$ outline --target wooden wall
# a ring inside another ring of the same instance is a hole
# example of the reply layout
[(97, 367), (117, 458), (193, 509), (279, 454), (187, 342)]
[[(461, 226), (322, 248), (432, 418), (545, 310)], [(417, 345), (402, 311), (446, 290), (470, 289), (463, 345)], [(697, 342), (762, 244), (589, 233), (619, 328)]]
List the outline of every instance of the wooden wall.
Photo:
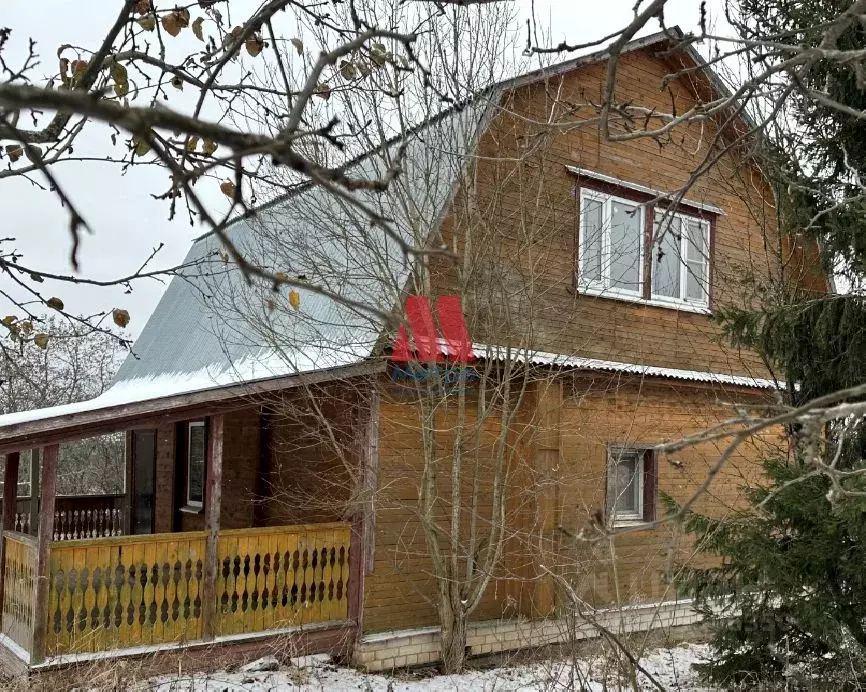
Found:
[[(664, 578), (674, 556), (683, 557), (689, 544), (669, 526), (641, 531), (617, 539), (613, 554), (606, 540), (594, 545), (567, 537), (585, 531), (590, 536), (593, 517), (605, 511), (607, 443), (611, 442), (650, 445), (696, 433), (733, 415), (731, 401), (765, 402), (767, 392), (661, 379), (598, 374), (564, 375), (553, 381), (542, 381), (525, 397), (526, 410), (516, 425), (508, 481), (509, 500), (506, 521), (511, 534), (504, 560), (473, 619), (482, 620), (513, 615), (536, 616), (549, 613), (555, 604), (555, 589), (540, 563), (571, 578), (584, 598), (596, 604), (623, 603), (670, 596)], [(364, 629), (369, 632), (435, 625), (435, 581), (417, 514), (423, 459), (417, 406), (385, 395), (381, 406), (375, 556), (372, 572), (366, 576)], [(718, 514), (742, 503), (741, 485), (756, 478), (758, 452), (777, 440), (770, 436), (743, 446), (726, 465), (696, 509)], [(659, 460), (658, 490), (682, 501), (700, 485), (720, 451), (719, 445), (704, 444)], [(451, 485), (441, 479), (450, 473), (453, 417), (442, 411), (436, 419), (441, 496), (446, 497)], [(490, 491), (489, 461), (483, 453), (478, 455), (485, 493)], [(496, 416), (483, 426), (488, 435), (498, 427)], [(439, 509), (444, 526), (449, 505), (445, 501)], [(467, 483), (475, 467), (467, 463), (464, 472)], [(482, 522), (490, 506), (482, 503)]]
[[(544, 127), (546, 120), (578, 122), (596, 116), (589, 103), (600, 104), (606, 64), (595, 64), (514, 91), (479, 142), (478, 157), (462, 179), (442, 229), (443, 240), (461, 255), (461, 262), (431, 259), (432, 294), (460, 294), (471, 336), (476, 343), (528, 345), (538, 350), (678, 369), (769, 376), (757, 355), (726, 347), (720, 326), (709, 315), (580, 294), (575, 277), (577, 230), (576, 177), (565, 169), (569, 164), (658, 190), (675, 190), (687, 182), (690, 171), (709, 155), (715, 133), (711, 123), (680, 128), (665, 137), (616, 143), (604, 142), (596, 126)], [(502, 578), (494, 580), (474, 618), (478, 620), (512, 614), (545, 614), (555, 602), (551, 583), (538, 566), (543, 563), (571, 576), (581, 594), (594, 603), (624, 602), (670, 595), (663, 573), (689, 546), (670, 528), (640, 531), (618, 539), (613, 547), (580, 545), (566, 535), (589, 530), (593, 515), (604, 512), (608, 442), (655, 444), (702, 430), (733, 414), (733, 402), (765, 400), (767, 391), (670, 380), (596, 374), (563, 377), (526, 400), (530, 445), (516, 448), (511, 481), (514, 533), (533, 540), (511, 539)], [(417, 510), (423, 457), (416, 410), (411, 403), (383, 395), (380, 426), (375, 562), (366, 580), (365, 631), (377, 631), (435, 625), (434, 584)], [(791, 245), (777, 236), (772, 194), (755, 168), (739, 159), (735, 151), (723, 155), (711, 172), (697, 181), (686, 198), (723, 209), (715, 220), (711, 252), (711, 309), (753, 301), (753, 286), (742, 279), (795, 281), (819, 289), (814, 248), (799, 248), (793, 261), (785, 260)], [(649, 50), (631, 52), (619, 60), (617, 97), (636, 106), (681, 113), (695, 104), (695, 93), (706, 93), (706, 84), (675, 81), (662, 90), (661, 81), (677, 66)], [(658, 491), (682, 500), (700, 485), (720, 451), (715, 445), (702, 445), (660, 461)], [(758, 474), (757, 455), (774, 440), (762, 439), (739, 450), (697, 508), (722, 513), (741, 502), (741, 485)], [(446, 431), (452, 424), (442, 412), (437, 423)], [(450, 463), (443, 457), (440, 473), (448, 473)]]
[[(731, 402), (754, 403), (770, 400), (770, 394), (760, 391), (685, 383), (674, 380), (643, 380), (607, 375), (584, 375), (564, 382), (560, 422), (559, 485), (554, 522), (572, 534), (592, 534), (593, 517), (605, 514), (607, 444), (651, 445), (695, 435), (732, 417), (735, 413)], [(593, 546), (565, 537), (560, 538), (560, 570), (572, 577), (579, 593), (590, 603), (630, 602), (651, 597), (671, 597), (675, 594), (666, 584), (674, 561), (690, 559), (690, 544), (672, 524), (620, 536), (611, 548), (606, 541)], [(742, 487), (760, 479), (759, 455), (772, 449), (784, 450), (782, 438), (774, 431), (739, 446), (693, 509), (718, 518), (744, 506)], [(699, 488), (730, 440), (725, 439), (657, 457), (656, 517), (665, 515), (661, 493), (683, 503)]]
[[(612, 143), (604, 141), (594, 124), (570, 128), (548, 128), (533, 122), (574, 122), (595, 117), (595, 110), (579, 104), (599, 103), (607, 64), (597, 63), (517, 90), (505, 98), (504, 106), (521, 115), (499, 114), (480, 141), (478, 165), (465, 176), (442, 231), (446, 242), (471, 256), (458, 266), (445, 260), (433, 261), (433, 292), (462, 294), (472, 339), (483, 344), (520, 340), (539, 350), (625, 362), (729, 373), (766, 374), (762, 364), (754, 354), (736, 352), (720, 343), (721, 329), (707, 315), (580, 294), (576, 289), (575, 272), (577, 217), (575, 190), (578, 179), (565, 169), (568, 164), (660, 190), (675, 190), (687, 182), (690, 173), (709, 153), (714, 134), (712, 123), (680, 128), (666, 137)], [(771, 194), (753, 167), (743, 164), (733, 155), (723, 155), (719, 163), (688, 192), (688, 199), (721, 207), (724, 213), (716, 218), (712, 252), (712, 306), (742, 305), (752, 299), (751, 286), (743, 286), (743, 277), (779, 275), (782, 269)], [(663, 91), (659, 84), (673, 67), (648, 49), (625, 54), (619, 61), (617, 97), (636, 106), (667, 112), (674, 106), (680, 114), (695, 103), (693, 86), (676, 80)], [(788, 272), (803, 272), (802, 263), (789, 263)]]
[[(348, 467), (353, 464), (357, 468), (357, 439), (353, 436), (355, 412), (349, 411), (350, 403), (331, 399), (319, 403), (330, 430), (319, 424), (309, 405), (297, 393), (287, 392), (282, 399), (266, 401), (264, 418), (259, 405), (225, 413), (221, 528), (230, 528), (338, 521), (348, 516), (352, 485), (356, 479), (350, 475)], [(204, 530), (204, 514), (178, 513), (176, 450), (176, 424), (168, 424), (157, 428), (156, 491), (156, 532)]]
[(270, 525), (340, 521), (344, 520), (349, 512), (348, 504), (352, 493), (352, 485), (356, 478), (350, 471), (350, 465), (357, 471), (357, 439), (350, 437), (351, 417), (340, 419), (331, 406), (322, 411), (330, 431), (306, 407), (299, 409), (297, 401), (287, 400), (284, 404), (274, 406), (269, 415), (271, 455), (271, 467), (262, 473), (263, 487), (262, 494), (268, 498), (262, 509), (264, 523)]

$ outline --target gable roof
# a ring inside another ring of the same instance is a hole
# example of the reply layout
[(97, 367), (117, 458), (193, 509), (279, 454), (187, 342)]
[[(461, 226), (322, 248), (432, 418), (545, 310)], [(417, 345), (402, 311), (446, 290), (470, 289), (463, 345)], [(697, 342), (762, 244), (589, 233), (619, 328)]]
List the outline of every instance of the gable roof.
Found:
[[(334, 301), (327, 293), (365, 304), (369, 310), (388, 313), (400, 305), (412, 268), (398, 241), (421, 247), (438, 227), (458, 177), (488, 119), (494, 116), (502, 92), (607, 59), (607, 49), (574, 58), (497, 83), (473, 100), (446, 110), (408, 133), (347, 164), (345, 171), (354, 177), (381, 177), (402, 142), (406, 144), (401, 173), (384, 192), (354, 191), (345, 194), (393, 222), (393, 236), (370, 224), (354, 207), (320, 187), (302, 183), (295, 190), (229, 225), (227, 233), (248, 259), (272, 270), (310, 277), (323, 291), (301, 289), (301, 309), (288, 308), (285, 294), (279, 295), (260, 281), (248, 281), (237, 268), (221, 264), (218, 239), (210, 233), (195, 240), (185, 260), (194, 266), (173, 278), (110, 387), (104, 394), (91, 401), (0, 416), (0, 441), (27, 424), (53, 421), (69, 425), (98, 410), (152, 410), (150, 403), (195, 394), (210, 401), (212, 390), (256, 383), (279, 382), (305, 373), (328, 372), (338, 376), (342, 368), (354, 368), (370, 359), (381, 336), (381, 326), (363, 310)], [(622, 50), (628, 52), (683, 38), (676, 28), (632, 40)], [(686, 49), (698, 65), (707, 65), (690, 45)], [(710, 69), (706, 68), (718, 89), (725, 88)]]

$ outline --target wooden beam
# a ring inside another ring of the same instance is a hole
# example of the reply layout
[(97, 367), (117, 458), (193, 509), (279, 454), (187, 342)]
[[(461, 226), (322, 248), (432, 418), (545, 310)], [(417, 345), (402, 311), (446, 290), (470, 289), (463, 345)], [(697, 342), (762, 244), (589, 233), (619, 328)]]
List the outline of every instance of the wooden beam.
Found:
[(41, 449), (30, 449), (30, 500), (28, 506), (28, 533), (31, 535), (36, 535), (39, 522), (40, 489), (41, 485), (40, 467)]
[[(14, 452), (7, 455), (5, 460), (4, 479), (2, 525), (2, 531), (13, 530), (15, 525), (15, 519), (17, 504), (17, 490), (20, 454), (19, 452)], [(5, 580), (5, 540), (0, 532), (0, 624), (2, 624), (2, 608)]]
[(376, 528), (376, 495), (378, 491), (379, 461), (379, 436), (380, 396), (378, 388), (378, 382), (374, 379), (371, 384), (368, 415), (364, 432), (363, 469), (364, 496), (363, 527), (363, 565), (365, 574), (372, 574), (375, 562)]
[(31, 653), (31, 665), (40, 663), (45, 659), (47, 616), (50, 574), (50, 552), (53, 539), (58, 455), (59, 445), (52, 445), (42, 449), (41, 480), (41, 496), (37, 542), (36, 572), (34, 583), (33, 629), (33, 643)]
[(206, 457), (205, 486), (205, 529), (207, 533), (202, 596), (202, 631), (204, 641), (213, 640), (215, 635), (217, 606), (216, 579), (218, 564), (218, 541), (220, 526), (222, 468), (224, 421), (223, 414), (217, 414), (209, 419), (208, 451)]

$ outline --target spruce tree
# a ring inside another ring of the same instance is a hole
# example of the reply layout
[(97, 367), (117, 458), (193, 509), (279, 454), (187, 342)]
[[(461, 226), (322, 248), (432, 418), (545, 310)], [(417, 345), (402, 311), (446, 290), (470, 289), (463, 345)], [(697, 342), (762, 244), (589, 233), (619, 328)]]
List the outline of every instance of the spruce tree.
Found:
[[(716, 567), (680, 569), (679, 586), (713, 624), (714, 658), (702, 668), (709, 680), (724, 684), (780, 680), (794, 670), (840, 686), (866, 681), (866, 476), (851, 472), (866, 471), (866, 421), (846, 420), (816, 428), (801, 421), (786, 429), (790, 448), (769, 453), (763, 461), (763, 481), (746, 489), (747, 507), (722, 519), (688, 513), (683, 522), (699, 553), (714, 555)], [(855, 290), (840, 294), (810, 291), (795, 282), (777, 281), (756, 286), (756, 304), (749, 308), (730, 308), (717, 313), (732, 344), (756, 350), (775, 373), (787, 382), (786, 403), (795, 407), (819, 396), (866, 383), (866, 303), (857, 291), (866, 272), (866, 202), (861, 181), (866, 181), (866, 119), (823, 104), (810, 95), (813, 88), (858, 111), (866, 109), (866, 90), (856, 65), (822, 60), (793, 84), (783, 137), (761, 163), (775, 187), (780, 226), (789, 239), (806, 237), (820, 246), (826, 274), (843, 269), (845, 283)], [(828, 23), (851, 6), (850, 0), (740, 0), (736, 27), (743, 38), (819, 47)], [(866, 31), (859, 20), (838, 36), (839, 49), (866, 49)], [(838, 457), (835, 468), (845, 473), (837, 490), (828, 474), (819, 472), (819, 462)], [(753, 49), (752, 64), (767, 66), (780, 58), (770, 47)], [(667, 498), (668, 510), (674, 512), (677, 505)]]

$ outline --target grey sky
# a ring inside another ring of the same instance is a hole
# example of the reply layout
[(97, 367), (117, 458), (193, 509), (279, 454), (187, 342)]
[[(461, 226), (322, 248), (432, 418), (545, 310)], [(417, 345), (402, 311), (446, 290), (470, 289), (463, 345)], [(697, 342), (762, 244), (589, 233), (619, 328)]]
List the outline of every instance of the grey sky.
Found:
[[(95, 234), (85, 238), (81, 250), (81, 276), (106, 279), (134, 272), (155, 246), (165, 243), (154, 264), (168, 266), (181, 262), (193, 238), (205, 230), (199, 225), (191, 227), (185, 214), (170, 222), (167, 203), (151, 199), (151, 194), (165, 192), (169, 177), (160, 169), (136, 169), (123, 176), (116, 164), (69, 162), (54, 171), (82, 212)], [(33, 79), (56, 71), (55, 49), (64, 42), (94, 47), (114, 15), (114, 3), (64, 0), (32, 0), (28, 2), (5, 2), (0, 24), (14, 29), (6, 59), (23, 54), (29, 37), (36, 40), (43, 64), (32, 73)], [(0, 236), (17, 238), (15, 245), (24, 253), (25, 262), (49, 271), (70, 274), (68, 218), (55, 197), (21, 178), (4, 179), (0, 188)], [(602, 3), (583, 0), (535, 0), (536, 12), (540, 27), (548, 27), (552, 41), (579, 42), (602, 36), (622, 26), (629, 18), (635, 0), (608, 0)], [(65, 302), (69, 311), (88, 314), (123, 306), (133, 315), (129, 328), (134, 337), (140, 330), (164, 289), (164, 284), (146, 280), (135, 284), (133, 293), (125, 296), (121, 289), (65, 285), (54, 290)], [(666, 12), (666, 23), (688, 30), (697, 27), (700, 0), (670, 0)], [(78, 143), (76, 154), (100, 155), (111, 149), (108, 131), (93, 129)], [(205, 201), (217, 211), (225, 210), (227, 203), (214, 184), (202, 193)], [(529, 12), (530, 0), (516, 0), (521, 26)], [(722, 21), (719, 0), (710, 3), (710, 19)], [(7, 305), (0, 309), (4, 315), (12, 308)]]

